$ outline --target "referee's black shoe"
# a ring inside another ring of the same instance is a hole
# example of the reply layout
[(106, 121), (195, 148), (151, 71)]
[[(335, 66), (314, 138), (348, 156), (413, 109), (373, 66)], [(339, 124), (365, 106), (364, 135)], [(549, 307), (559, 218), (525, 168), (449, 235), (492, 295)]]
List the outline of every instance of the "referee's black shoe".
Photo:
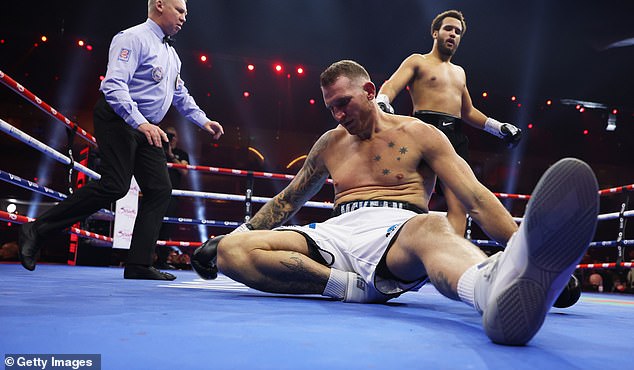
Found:
[(22, 224), (19, 230), (18, 241), (18, 253), (19, 259), (23, 267), (31, 271), (35, 270), (39, 250), (38, 243), (39, 236), (33, 222)]
[(170, 273), (162, 272), (155, 268), (151, 266), (142, 265), (136, 264), (127, 264), (124, 270), (124, 279), (156, 280), (164, 280), (171, 281), (176, 279), (176, 276)]

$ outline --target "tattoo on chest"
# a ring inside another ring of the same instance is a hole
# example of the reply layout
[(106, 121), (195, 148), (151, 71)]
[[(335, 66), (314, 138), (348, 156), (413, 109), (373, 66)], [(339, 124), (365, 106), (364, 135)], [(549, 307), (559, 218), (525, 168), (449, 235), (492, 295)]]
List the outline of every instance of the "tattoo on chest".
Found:
[[(398, 148), (394, 158), (398, 163), (408, 152), (408, 147), (402, 146)], [(387, 155), (385, 157), (389, 159), (392, 154), (392, 150), (398, 146), (391, 140), (387, 145), (388, 148), (386, 152)], [(384, 158), (384, 156), (380, 154), (376, 154), (372, 159), (376, 162), (381, 162)], [(389, 168), (383, 168), (381, 171), (382, 175), (386, 176), (391, 174), (392, 170)]]

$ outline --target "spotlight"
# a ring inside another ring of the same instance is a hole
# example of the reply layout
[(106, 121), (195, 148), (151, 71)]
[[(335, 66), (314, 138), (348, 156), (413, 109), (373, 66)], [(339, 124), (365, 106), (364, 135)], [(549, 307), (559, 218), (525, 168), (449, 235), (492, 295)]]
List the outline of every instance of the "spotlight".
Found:
[(247, 68), (249, 71), (254, 71), (255, 67), (253, 64), (249, 64), (248, 63)]
[(83, 47), (85, 45), (85, 41), (82, 40), (78, 40), (77, 45), (81, 47)]
[(281, 71), (282, 73), (283, 68), (281, 64), (275, 64), (274, 68), (276, 72), (280, 73)]
[(246, 91), (244, 91), (243, 94), (244, 97), (246, 98), (250, 97), (250, 92)]
[(315, 104), (315, 99), (310, 99), (309, 102), (312, 106), (313, 105)]
[(6, 209), (8, 213), (15, 213), (17, 209), (17, 206), (13, 203), (9, 203), (11, 204), (8, 204)]
[(304, 69), (302, 67), (298, 67), (297, 70), (297, 74), (302, 75), (304, 73)]
[(482, 97), (485, 98), (489, 97), (488, 96), (488, 94), (486, 91), (482, 93)]
[(201, 55), (200, 57), (200, 61), (202, 62), (206, 62), (208, 58), (207, 57), (206, 55)]
[(546, 105), (550, 106), (551, 104), (552, 106), (552, 99), (551, 101), (550, 99), (546, 101)]
[(41, 41), (43, 42), (47, 42), (48, 40), (47, 36), (43, 35), (42, 37), (41, 35)]

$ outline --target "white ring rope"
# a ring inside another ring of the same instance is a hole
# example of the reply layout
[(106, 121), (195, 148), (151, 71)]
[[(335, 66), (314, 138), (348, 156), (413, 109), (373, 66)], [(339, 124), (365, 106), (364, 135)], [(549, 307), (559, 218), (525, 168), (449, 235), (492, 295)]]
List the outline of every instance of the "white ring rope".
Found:
[[(44, 144), (38, 140), (28, 135), (22, 131), (12, 126), (4, 120), (0, 119), (0, 129), (10, 135), (35, 149), (39, 150), (41, 152), (66, 165), (71, 164), (71, 159), (57, 151)], [(73, 161), (73, 168), (84, 173), (94, 179), (99, 179), (101, 176), (94, 171), (78, 163)]]

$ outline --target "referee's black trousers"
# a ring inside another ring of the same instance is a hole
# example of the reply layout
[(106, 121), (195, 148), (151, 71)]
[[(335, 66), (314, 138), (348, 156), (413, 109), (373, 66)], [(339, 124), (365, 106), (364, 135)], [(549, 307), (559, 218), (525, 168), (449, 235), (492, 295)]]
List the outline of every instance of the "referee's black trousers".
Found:
[(129, 126), (121, 117), (116, 114), (102, 97), (97, 103), (94, 110), (94, 120), (95, 136), (98, 142), (101, 164), (98, 170), (102, 177), (98, 180), (90, 182), (63, 201), (38, 217), (34, 225), (36, 232), (41, 236), (66, 228), (77, 222), (86, 218), (102, 208), (109, 208), (110, 204), (126, 195), (133, 175), (138, 183), (141, 193), (139, 208), (134, 227), (127, 262), (133, 264), (152, 265), (155, 247), (162, 221), (168, 206), (172, 188), (166, 165), (166, 158), (162, 148), (151, 146), (142, 132)]

